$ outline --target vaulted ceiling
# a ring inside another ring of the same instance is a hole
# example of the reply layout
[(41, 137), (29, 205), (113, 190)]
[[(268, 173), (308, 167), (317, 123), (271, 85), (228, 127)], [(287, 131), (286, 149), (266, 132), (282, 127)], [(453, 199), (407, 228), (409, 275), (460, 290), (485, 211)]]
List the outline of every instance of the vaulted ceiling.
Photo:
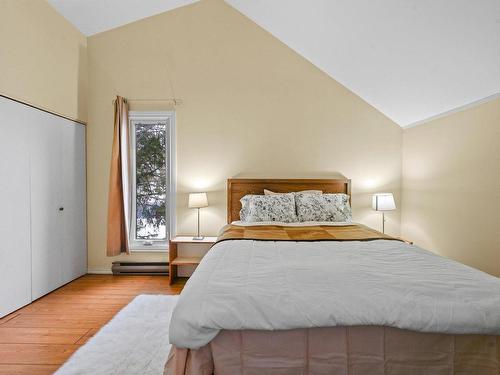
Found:
[[(500, 96), (500, 0), (466, 0), (224, 0), (336, 80), (355, 93), (401, 126), (412, 125), (482, 100)], [(194, 2), (195, 0), (48, 0), (52, 5), (85, 34), (89, 35)]]
[(49, 3), (86, 36), (88, 36), (121, 26), (131, 22), (196, 2), (198, 0), (47, 0)]

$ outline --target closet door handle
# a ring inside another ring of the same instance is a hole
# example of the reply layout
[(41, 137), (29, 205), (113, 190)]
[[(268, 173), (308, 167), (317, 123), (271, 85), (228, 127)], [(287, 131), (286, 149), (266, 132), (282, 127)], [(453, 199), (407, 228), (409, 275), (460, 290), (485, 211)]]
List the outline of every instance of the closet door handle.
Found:
[(64, 209), (64, 207), (59, 207), (59, 211), (63, 211)]

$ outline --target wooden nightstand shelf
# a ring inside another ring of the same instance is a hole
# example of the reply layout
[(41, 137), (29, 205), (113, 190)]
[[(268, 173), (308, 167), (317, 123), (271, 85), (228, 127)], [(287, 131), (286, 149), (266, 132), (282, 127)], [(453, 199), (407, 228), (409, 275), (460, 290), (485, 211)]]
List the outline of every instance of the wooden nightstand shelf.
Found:
[(203, 255), (199, 256), (183, 256), (179, 254), (178, 244), (196, 244), (207, 245), (209, 246), (215, 243), (217, 237), (205, 237), (201, 240), (195, 240), (190, 236), (178, 236), (173, 238), (169, 242), (169, 283), (170, 285), (174, 283), (178, 276), (178, 266), (182, 266), (191, 265), (197, 266), (201, 261)]

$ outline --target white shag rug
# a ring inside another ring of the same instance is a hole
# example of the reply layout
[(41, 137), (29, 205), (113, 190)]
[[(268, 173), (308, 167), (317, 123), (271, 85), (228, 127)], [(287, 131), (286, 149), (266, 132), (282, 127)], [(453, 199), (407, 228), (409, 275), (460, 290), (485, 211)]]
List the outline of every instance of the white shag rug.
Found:
[(125, 307), (107, 324), (98, 331), (88, 342), (72, 355), (69, 359), (55, 374), (60, 375), (110, 375), (114, 374), (127, 375), (154, 375), (163, 374), (164, 366), (171, 347), (168, 339), (169, 325), (173, 309), (177, 302), (178, 296), (164, 295), (139, 295)]

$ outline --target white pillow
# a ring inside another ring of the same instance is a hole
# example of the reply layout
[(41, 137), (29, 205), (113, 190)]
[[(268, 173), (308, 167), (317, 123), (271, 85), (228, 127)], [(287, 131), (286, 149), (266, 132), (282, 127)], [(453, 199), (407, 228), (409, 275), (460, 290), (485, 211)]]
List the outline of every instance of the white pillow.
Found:
[(298, 221), (295, 208), (295, 201), (294, 194), (291, 193), (287, 194), (263, 195), (247, 195), (241, 198), (242, 209), (240, 211), (240, 220), (243, 222), (260, 222), (264, 221), (281, 222), (289, 223)]
[[(304, 191), (294, 192), (293, 193), (293, 194), (302, 193), (321, 194), (324, 193), (320, 190), (302, 190)], [(275, 192), (265, 189), (264, 190), (264, 195), (269, 195), (284, 194), (288, 194), (286, 193), (281, 193)]]

